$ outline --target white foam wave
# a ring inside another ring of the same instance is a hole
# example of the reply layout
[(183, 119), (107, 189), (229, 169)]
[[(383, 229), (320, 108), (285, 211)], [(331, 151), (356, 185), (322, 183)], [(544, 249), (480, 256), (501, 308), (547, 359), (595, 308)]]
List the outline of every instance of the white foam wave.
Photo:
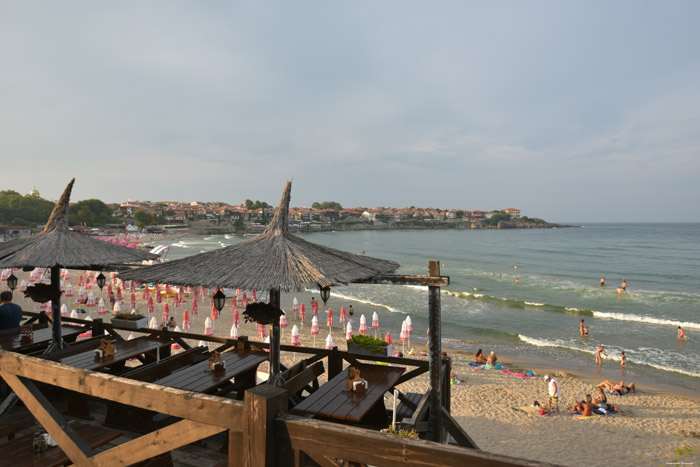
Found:
[(700, 323), (688, 322), (683, 322), (675, 320), (663, 319), (639, 315), (605, 312), (594, 311), (593, 316), (598, 318), (637, 322), (658, 325), (675, 326), (673, 327), (681, 326), (682, 328), (695, 329), (700, 329)]
[(372, 301), (345, 294), (339, 293), (334, 290), (333, 292), (333, 296), (336, 297), (354, 301), (360, 303), (366, 304), (372, 306), (380, 307), (384, 308), (393, 313), (394, 312), (405, 314), (408, 313), (385, 304), (381, 303), (372, 302)]
[(545, 306), (545, 304), (543, 303), (535, 302), (531, 302), (525, 301), (524, 304), (530, 306)]
[(428, 290), (428, 286), (412, 285), (404, 285), (403, 287), (409, 288), (417, 290), (424, 291)]

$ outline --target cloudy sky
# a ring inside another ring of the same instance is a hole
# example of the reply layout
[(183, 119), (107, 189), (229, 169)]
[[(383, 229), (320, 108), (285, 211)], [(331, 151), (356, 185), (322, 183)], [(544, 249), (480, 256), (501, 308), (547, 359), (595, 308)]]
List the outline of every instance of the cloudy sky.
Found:
[(440, 1), (320, 1), (282, 2), (124, 1), (118, 2), (6, 0), (0, 3), (0, 120), (1, 188), (27, 193), (35, 186), (46, 199), (57, 199), (71, 177), (77, 178), (72, 200), (98, 198), (108, 202), (137, 200), (222, 201), (237, 204), (248, 198), (278, 204), (286, 179), (293, 179), (292, 205), (308, 206), (315, 201), (334, 200), (345, 206), (415, 206), (472, 209), (520, 208), (524, 214), (558, 222), (631, 221), (700, 221), (700, 36), (697, 23), (700, 7), (698, 1)]

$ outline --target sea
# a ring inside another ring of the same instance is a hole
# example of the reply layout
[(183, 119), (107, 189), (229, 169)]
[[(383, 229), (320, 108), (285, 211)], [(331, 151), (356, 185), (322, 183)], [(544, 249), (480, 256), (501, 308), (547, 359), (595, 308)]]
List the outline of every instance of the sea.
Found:
[[(428, 260), (439, 260), (442, 275), (450, 277), (450, 285), (441, 289), (441, 310), (443, 347), (474, 352), (481, 347), (486, 354), (493, 350), (507, 363), (507, 356), (530, 362), (593, 373), (601, 377), (671, 387), (691, 392), (700, 389), (700, 223), (591, 223), (572, 228), (487, 230), (382, 230), (321, 232), (296, 234), (308, 241), (354, 253), (392, 260), (402, 265), (396, 274), (427, 274)], [(354, 284), (333, 287), (327, 304), (318, 315), (323, 326), (328, 307), (334, 310), (336, 327), (332, 329), (335, 339), (342, 339), (343, 330), (338, 322), (340, 308), (353, 305), (355, 330), (363, 314), (370, 328), (373, 314), (377, 312), (380, 328), (376, 334), (391, 333), (396, 348), (425, 350), (428, 321), (428, 287)], [(168, 259), (176, 259), (224, 247), (252, 238), (235, 234), (181, 238), (172, 241)], [(301, 324), (292, 311), (294, 298), (306, 304), (308, 314), (312, 297), (319, 298), (317, 289), (282, 293), (282, 305), (291, 324)], [(414, 330), (408, 343), (399, 340), (402, 323), (410, 316)], [(595, 366), (595, 349), (603, 343), (607, 353), (600, 368)], [(581, 338), (579, 327), (582, 318), (589, 329), (589, 335)], [(629, 359), (624, 369), (620, 369), (620, 354), (624, 351)], [(687, 339), (677, 339), (678, 325), (687, 333)], [(625, 279), (628, 289), (621, 294), (616, 290)], [(308, 320), (301, 332), (310, 332)], [(258, 290), (258, 296), (265, 300), (265, 293)], [(599, 286), (603, 276), (607, 285)]]

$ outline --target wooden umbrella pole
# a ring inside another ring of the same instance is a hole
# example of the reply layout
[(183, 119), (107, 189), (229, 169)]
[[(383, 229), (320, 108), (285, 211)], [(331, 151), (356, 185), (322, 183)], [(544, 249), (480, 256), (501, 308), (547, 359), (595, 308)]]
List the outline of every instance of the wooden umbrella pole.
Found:
[[(430, 400), (430, 411), (429, 420), (430, 440), (437, 442), (442, 442), (441, 391), (441, 380), (440, 376), (441, 360), (441, 322), (440, 287), (434, 286), (429, 286), (429, 362)], [(428, 262), (429, 276), (434, 277), (440, 277), (439, 261), (432, 260)]]
[[(48, 351), (50, 352), (55, 350), (59, 350), (63, 348), (63, 342), (61, 332), (61, 320), (60, 309), (61, 305), (59, 300), (52, 300), (52, 335), (53, 341)], [(51, 286), (55, 291), (54, 296), (60, 296), (60, 266), (51, 266)]]
[[(275, 386), (280, 386), (283, 384), (283, 380), (280, 369), (280, 356), (281, 350), (279, 317), (276, 317), (273, 321), (272, 326), (272, 330), (270, 338), (270, 375), (269, 382)], [(269, 303), (279, 309), (280, 307), (280, 289), (270, 289), (270, 299)]]

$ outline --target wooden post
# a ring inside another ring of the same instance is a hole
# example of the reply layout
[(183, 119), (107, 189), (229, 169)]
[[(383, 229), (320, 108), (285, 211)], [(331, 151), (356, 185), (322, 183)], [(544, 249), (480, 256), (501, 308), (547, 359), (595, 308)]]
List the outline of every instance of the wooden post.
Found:
[[(430, 402), (430, 415), (429, 419), (430, 439), (436, 442), (441, 442), (442, 438), (441, 408), (442, 410), (441, 393), (441, 320), (440, 287), (434, 286), (429, 286), (429, 360)], [(431, 278), (440, 276), (439, 260), (430, 260), (428, 263), (428, 274)]]
[[(242, 449), (229, 449), (229, 465), (243, 465), (247, 467), (255, 467), (272, 466), (276, 464), (275, 454), (276, 450), (275, 435), (275, 420), (279, 415), (286, 414), (288, 405), (288, 394), (286, 390), (270, 385), (260, 385), (245, 391), (244, 416), (242, 421), (244, 424)], [(232, 454), (243, 456), (236, 459), (232, 458)]]
[(103, 336), (104, 334), (104, 323), (102, 318), (97, 318), (93, 320), (92, 327), (92, 332), (93, 336)]
[[(272, 324), (272, 330), (270, 338), (270, 363), (271, 369), (269, 382), (276, 386), (281, 386), (283, 382), (280, 369), (280, 358), (281, 348), (280, 325), (279, 318), (276, 318)], [(270, 289), (270, 303), (279, 309), (280, 307), (280, 289)]]
[[(61, 334), (61, 323), (60, 306), (61, 308), (60, 300), (54, 300), (52, 303), (52, 321), (53, 325), (52, 334), (53, 341), (50, 347), (51, 350), (59, 350), (63, 348), (63, 342)], [(54, 290), (56, 296), (60, 296), (60, 266), (53, 266), (50, 268), (51, 272), (51, 286)]]
[(334, 346), (331, 352), (328, 356), (328, 379), (330, 380), (342, 371), (343, 367), (343, 362), (342, 358), (338, 355), (338, 347)]

